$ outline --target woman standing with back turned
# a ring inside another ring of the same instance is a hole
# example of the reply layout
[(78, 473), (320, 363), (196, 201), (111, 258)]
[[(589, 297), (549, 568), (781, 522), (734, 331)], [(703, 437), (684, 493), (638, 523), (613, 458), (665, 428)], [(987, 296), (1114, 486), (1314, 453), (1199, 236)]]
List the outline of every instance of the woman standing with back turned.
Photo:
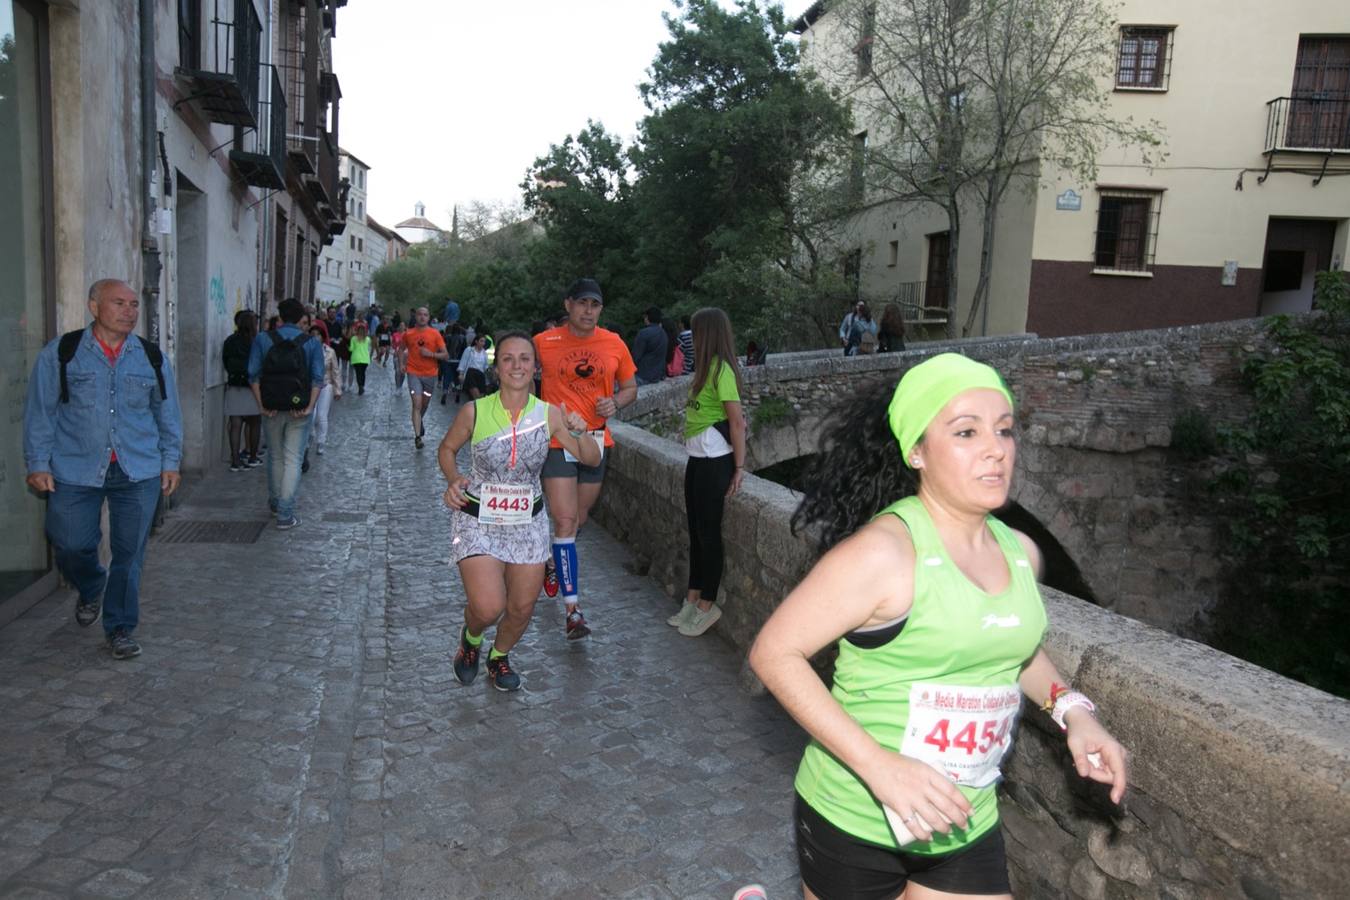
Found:
[(685, 471), (684, 488), (690, 544), (690, 569), (687, 597), (680, 610), (666, 621), (679, 628), (680, 634), (692, 637), (702, 635), (722, 616), (716, 603), (724, 562), (723, 544), (721, 531), (725, 499), (738, 491), (745, 472), (746, 426), (741, 403), (741, 382), (734, 349), (734, 338), (728, 316), (719, 308), (702, 308), (692, 318), (695, 365), (685, 415), (685, 442), (689, 457)]
[[(1110, 785), (1110, 798), (1119, 804), (1126, 789), (1125, 751), (1097, 721), (1091, 701), (1066, 685), (1041, 646), (1047, 619), (1036, 582), (1042, 557), (1032, 541), (991, 516), (1007, 502), (1016, 454), (1012, 397), (994, 369), (949, 352), (910, 368), (893, 392), (884, 384), (863, 393), (838, 427), (826, 429), (827, 447), (815, 465), (793, 525), (819, 524), (829, 550), (767, 621), (749, 655), (754, 671), (812, 737), (795, 779), (798, 858), (807, 898), (871, 898), (875, 900), (1011, 896), (995, 791), (1023, 695), (1044, 708), (1064, 731), (1078, 775)], [(839, 649), (831, 691), (810, 667), (809, 658), (836, 641)]]

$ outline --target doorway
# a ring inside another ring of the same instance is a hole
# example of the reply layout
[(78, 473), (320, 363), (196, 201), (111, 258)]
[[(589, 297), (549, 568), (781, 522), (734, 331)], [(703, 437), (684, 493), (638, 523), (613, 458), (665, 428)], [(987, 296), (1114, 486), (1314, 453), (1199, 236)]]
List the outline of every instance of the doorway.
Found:
[(927, 235), (928, 247), (926, 282), (924, 292), (924, 306), (929, 309), (947, 309), (948, 263), (950, 248), (950, 232), (945, 231)]
[(1337, 225), (1337, 220), (1273, 218), (1269, 220), (1264, 254), (1259, 314), (1263, 316), (1312, 311), (1315, 274), (1330, 268)]

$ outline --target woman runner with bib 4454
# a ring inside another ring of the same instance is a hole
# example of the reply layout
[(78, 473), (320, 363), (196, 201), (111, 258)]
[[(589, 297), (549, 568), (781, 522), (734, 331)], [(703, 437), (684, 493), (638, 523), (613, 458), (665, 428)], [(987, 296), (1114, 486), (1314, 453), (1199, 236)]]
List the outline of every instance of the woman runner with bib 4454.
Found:
[[(753, 670), (811, 736), (795, 780), (798, 858), (806, 897), (824, 900), (925, 900), (955, 897), (1012, 897), (994, 792), (1024, 695), (1043, 708), (1063, 731), (1078, 775), (1110, 786), (1110, 799), (1119, 804), (1126, 789), (1126, 752), (1096, 719), (1090, 699), (1066, 686), (1041, 646), (1047, 619), (1037, 585), (1042, 556), (1029, 538), (1004, 526), (991, 514), (1007, 503), (1016, 454), (1012, 397), (994, 369), (956, 354), (940, 354), (910, 369), (892, 392), (886, 384), (863, 395), (834, 430), (814, 466), (793, 526), (819, 525), (827, 552), (767, 621), (749, 654)], [(838, 641), (833, 690), (812, 671), (809, 658)]]
[[(437, 458), (449, 484), (443, 500), (453, 511), (451, 559), (458, 563), (467, 596), (465, 619), (453, 665), (456, 679), (466, 685), (475, 680), (485, 629), (497, 625), (487, 664), (489, 682), (500, 691), (516, 691), (521, 685), (520, 676), (511, 669), (507, 655), (526, 629), (543, 584), (545, 563), (552, 551), (549, 518), (544, 513), (540, 476), (552, 438), (588, 465), (598, 465), (602, 450), (586, 432), (586, 420), (566, 407), (543, 403), (532, 395), (536, 350), (528, 333), (514, 331), (498, 336), (496, 362), (501, 390), (464, 405), (440, 445)], [(472, 462), (468, 475), (458, 472), (455, 459), (462, 445), (472, 441)]]

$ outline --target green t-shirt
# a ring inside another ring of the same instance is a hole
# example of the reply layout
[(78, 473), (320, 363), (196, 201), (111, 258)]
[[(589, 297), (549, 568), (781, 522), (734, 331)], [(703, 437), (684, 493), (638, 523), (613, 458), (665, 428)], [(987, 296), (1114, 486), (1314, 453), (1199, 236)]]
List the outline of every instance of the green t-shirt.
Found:
[(363, 364), (367, 365), (370, 363), (371, 347), (371, 341), (370, 337), (360, 338), (353, 336), (349, 339), (350, 360), (352, 364)]
[(686, 405), (684, 437), (687, 439), (728, 418), (723, 402), (740, 402), (740, 397), (733, 367), (718, 359), (716, 372), (707, 379), (698, 394)]

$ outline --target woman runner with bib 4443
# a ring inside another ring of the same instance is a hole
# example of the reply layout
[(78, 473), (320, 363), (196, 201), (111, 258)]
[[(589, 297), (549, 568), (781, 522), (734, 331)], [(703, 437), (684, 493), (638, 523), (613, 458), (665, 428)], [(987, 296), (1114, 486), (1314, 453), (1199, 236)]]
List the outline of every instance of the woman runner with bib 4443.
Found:
[[(1126, 789), (1126, 752), (1095, 718), (1092, 701), (1065, 684), (1041, 646), (1047, 619), (1037, 585), (1042, 557), (1033, 542), (991, 515), (1007, 502), (1016, 454), (1012, 397), (995, 369), (949, 352), (910, 368), (892, 392), (887, 384), (862, 395), (833, 430), (812, 470), (793, 526), (818, 525), (828, 551), (766, 622), (749, 655), (754, 672), (812, 737), (795, 778), (797, 846), (805, 897), (826, 900), (926, 900), (955, 897), (1011, 898), (995, 790), (1024, 694), (1048, 713), (1063, 731), (1078, 775), (1110, 786), (1110, 799), (1119, 804)], [(831, 691), (808, 664), (811, 656), (837, 641), (839, 648)]]
[[(458, 563), (467, 598), (464, 623), (453, 665), (456, 679), (466, 685), (474, 681), (486, 629), (496, 624), (495, 638), (487, 657), (488, 681), (499, 690), (516, 691), (521, 685), (520, 676), (511, 669), (507, 655), (526, 629), (543, 584), (545, 563), (552, 551), (549, 518), (544, 512), (540, 476), (552, 438), (587, 465), (598, 465), (602, 450), (586, 432), (586, 420), (566, 407), (543, 403), (532, 395), (536, 350), (528, 333), (513, 331), (498, 336), (496, 358), (500, 390), (463, 406), (440, 444), (437, 458), (449, 484), (443, 500), (453, 511), (451, 559)], [(469, 474), (460, 474), (455, 463), (459, 449), (472, 441), (472, 459)]]

